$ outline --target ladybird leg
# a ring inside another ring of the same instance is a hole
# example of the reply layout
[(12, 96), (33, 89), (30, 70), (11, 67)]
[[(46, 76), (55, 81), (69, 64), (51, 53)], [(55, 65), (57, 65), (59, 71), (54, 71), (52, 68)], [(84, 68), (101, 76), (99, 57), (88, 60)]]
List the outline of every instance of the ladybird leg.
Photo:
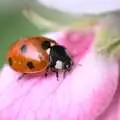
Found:
[(24, 73), (18, 77), (18, 80), (20, 80), (27, 74), (25, 73)]
[(45, 77), (49, 76), (48, 75), (48, 71), (45, 72)]
[(48, 71), (51, 67), (52, 61), (51, 60), (51, 56), (49, 56), (49, 64), (47, 68), (45, 73), (45, 77), (49, 76), (48, 75)]
[(63, 73), (63, 78), (67, 77), (66, 76), (66, 72), (72, 71), (69, 69), (65, 69)]
[(57, 70), (56, 73), (57, 81), (59, 81), (59, 75)]
[(45, 72), (45, 77), (49, 76), (48, 75), (48, 72), (49, 68), (48, 66)]

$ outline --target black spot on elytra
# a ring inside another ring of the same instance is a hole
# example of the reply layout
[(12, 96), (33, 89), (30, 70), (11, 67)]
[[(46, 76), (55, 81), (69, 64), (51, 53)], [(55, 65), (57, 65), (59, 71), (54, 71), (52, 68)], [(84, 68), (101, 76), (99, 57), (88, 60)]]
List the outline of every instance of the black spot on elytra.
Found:
[(27, 44), (26, 46), (25, 44), (21, 46), (20, 49), (22, 53), (26, 53), (27, 51)]
[(12, 65), (12, 58), (10, 58), (12, 57), (8, 58), (8, 62), (11, 67)]
[(50, 42), (48, 41), (44, 41), (41, 46), (42, 46), (42, 48), (46, 50), (46, 49), (50, 48)]
[(34, 64), (30, 61), (28, 61), (27, 64), (26, 64), (29, 69), (31, 69), (35, 68)]

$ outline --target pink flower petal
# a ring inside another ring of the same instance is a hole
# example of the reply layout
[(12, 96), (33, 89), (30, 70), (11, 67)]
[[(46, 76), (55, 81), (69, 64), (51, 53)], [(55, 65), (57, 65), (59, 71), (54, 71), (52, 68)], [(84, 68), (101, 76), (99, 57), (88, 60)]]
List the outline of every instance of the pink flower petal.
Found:
[(82, 34), (75, 32), (58, 33), (49, 35), (57, 39), (60, 44), (64, 44), (68, 49), (73, 57), (76, 64), (80, 63), (82, 66), (77, 65), (73, 68), (72, 72), (67, 75), (64, 80), (60, 72), (60, 81), (58, 82), (56, 78), (55, 74), (49, 75), (46, 79), (41, 75), (30, 77), (24, 77), (21, 81), (17, 81), (17, 79), (20, 74), (15, 72), (6, 64), (0, 75), (0, 120), (58, 120), (92, 120), (98, 117), (107, 107), (111, 101), (115, 92), (117, 88), (118, 80), (118, 63), (115, 61), (107, 59), (95, 54), (95, 52), (92, 48), (92, 43), (95, 35), (89, 31), (85, 33), (81, 31)]
[(120, 83), (119, 83), (116, 91), (111, 102), (107, 108), (96, 120), (120, 120), (120, 93), (119, 95), (120, 91)]

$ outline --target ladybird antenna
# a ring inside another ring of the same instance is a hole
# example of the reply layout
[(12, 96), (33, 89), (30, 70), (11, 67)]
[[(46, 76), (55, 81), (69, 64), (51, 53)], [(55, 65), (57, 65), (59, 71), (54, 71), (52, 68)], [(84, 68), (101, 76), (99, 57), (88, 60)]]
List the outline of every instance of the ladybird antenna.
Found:
[(77, 66), (82, 66), (82, 64), (77, 63), (79, 64), (72, 63), (72, 65)]
[(82, 64), (78, 63), (72, 65), (78, 66), (82, 66)]
[(83, 66), (80, 64), (75, 64), (75, 66)]
[(78, 66), (82, 66), (82, 64), (77, 64)]

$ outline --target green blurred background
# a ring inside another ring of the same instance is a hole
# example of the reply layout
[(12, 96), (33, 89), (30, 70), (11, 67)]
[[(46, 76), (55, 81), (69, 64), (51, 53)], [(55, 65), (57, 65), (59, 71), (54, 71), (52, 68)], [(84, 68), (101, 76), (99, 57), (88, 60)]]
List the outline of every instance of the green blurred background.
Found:
[(8, 47), (12, 42), (17, 40), (20, 38), (28, 36), (34, 36), (43, 34), (47, 32), (56, 30), (60, 28), (62, 26), (68, 25), (71, 21), (76, 19), (76, 16), (68, 14), (69, 13), (62, 13), (58, 11), (51, 9), (47, 8), (44, 6), (40, 4), (39, 4), (34, 0), (1, 0), (0, 3), (0, 43), (1, 41), (0, 48), (0, 69), (2, 66), (6, 61), (5, 60), (6, 54)]
[[(120, 32), (119, 25), (120, 15), (120, 11), (101, 13), (103, 14), (75, 14), (77, 15), (70, 13), (62, 12), (52, 8), (49, 8), (45, 6), (36, 0), (0, 0), (0, 48), (0, 69), (3, 65), (3, 64), (7, 62), (6, 59), (6, 55), (8, 48), (11, 44), (12, 42), (24, 37), (37, 36), (44, 34), (48, 32), (57, 31), (67, 27), (68, 28), (77, 28), (84, 28), (87, 26), (95, 24), (99, 21), (100, 22), (101, 20), (101, 24), (106, 27), (108, 27), (104, 25), (109, 22), (107, 21), (111, 21), (110, 25), (108, 25), (109, 27), (105, 30), (109, 33), (107, 37), (108, 41), (111, 42), (111, 38), (117, 34), (117, 38), (118, 37)], [(113, 31), (110, 32), (111, 22), (113, 26), (117, 26), (114, 29), (114, 35), (112, 35)], [(103, 46), (105, 38), (104, 40), (102, 37), (99, 41), (103, 41)]]

